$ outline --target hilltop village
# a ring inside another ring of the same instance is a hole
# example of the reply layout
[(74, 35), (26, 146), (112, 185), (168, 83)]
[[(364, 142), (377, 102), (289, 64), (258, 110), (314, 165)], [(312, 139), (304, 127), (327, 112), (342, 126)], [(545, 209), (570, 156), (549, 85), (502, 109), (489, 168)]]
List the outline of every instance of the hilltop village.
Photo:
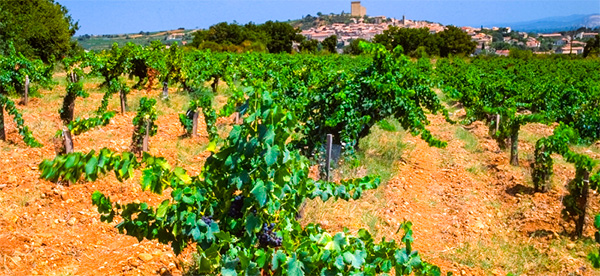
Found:
[[(494, 53), (498, 55), (508, 55), (509, 48), (529, 49), (538, 54), (582, 54), (587, 40), (596, 36), (598, 32), (591, 32), (584, 29), (577, 31), (569, 32), (540, 34), (514, 31), (509, 27), (493, 27), (489, 28), (464, 26), (460, 29), (468, 33), (478, 46), (475, 54), (483, 53)], [(400, 28), (427, 28), (433, 34), (443, 31), (446, 27), (439, 23), (406, 19), (405, 16), (401, 19), (389, 18), (385, 16), (378, 16), (370, 17), (366, 15), (366, 8), (360, 5), (360, 1), (354, 1), (351, 5), (352, 13), (339, 15), (324, 15), (320, 14), (316, 17), (306, 16), (303, 21), (313, 21), (317, 22), (316, 26), (308, 28), (302, 30), (301, 34), (308, 39), (314, 39), (320, 42), (333, 35), (337, 36), (340, 48), (347, 45), (352, 41), (358, 39), (372, 40), (376, 36), (392, 26)], [(327, 18), (336, 21), (346, 21), (327, 24), (318, 24), (318, 22), (327, 22)]]
[[(329, 38), (329, 43), (333, 42), (335, 51), (341, 53), (350, 46), (351, 42), (360, 39), (371, 41), (377, 36), (392, 28), (426, 29), (430, 34), (436, 34), (448, 29), (443, 24), (424, 20), (413, 20), (404, 16), (400, 19), (383, 16), (367, 16), (367, 8), (358, 1), (352, 1), (350, 13), (331, 14), (323, 14), (319, 12), (314, 16), (310, 15), (304, 16), (300, 19), (283, 22), (299, 29), (302, 36), (307, 40), (313, 40), (320, 44)], [(535, 54), (583, 54), (586, 42), (598, 35), (598, 29), (580, 28), (575, 30), (552, 33), (545, 33), (523, 32), (506, 27), (484, 27), (456, 26), (467, 33), (477, 46), (473, 54), (500, 55), (508, 56), (510, 49), (528, 50)], [(167, 30), (156, 32), (141, 32), (134, 34), (83, 35), (75, 38), (85, 50), (96, 50), (109, 49), (114, 42), (122, 46), (130, 42), (143, 45), (149, 45), (151, 41), (160, 40), (163, 44), (170, 45), (174, 43), (199, 47), (199, 43), (193, 44), (195, 35), (202, 32), (208, 32), (215, 27), (226, 27), (219, 30), (226, 33), (232, 31), (239, 36), (239, 30), (243, 25), (223, 23), (219, 23), (208, 29), (189, 29), (181, 28), (174, 30)], [(256, 47), (216, 47), (212, 44), (208, 46), (213, 50), (242, 51), (246, 50), (259, 51), (266, 51), (265, 45)], [(294, 42), (294, 49), (299, 52), (303, 49), (300, 43)], [(237, 42), (214, 41), (221, 44), (239, 44), (244, 40)], [(593, 15), (594, 22), (600, 22), (600, 15)], [(229, 40), (235, 36), (229, 35)], [(250, 22), (251, 27), (255, 23)]]

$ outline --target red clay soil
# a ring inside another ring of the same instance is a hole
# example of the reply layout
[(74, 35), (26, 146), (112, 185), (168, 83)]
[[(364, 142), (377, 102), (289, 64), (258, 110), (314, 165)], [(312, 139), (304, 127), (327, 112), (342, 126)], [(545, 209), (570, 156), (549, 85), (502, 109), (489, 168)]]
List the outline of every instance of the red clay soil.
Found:
[[(91, 194), (98, 189), (110, 196), (113, 201), (129, 202), (136, 201), (158, 204), (163, 198), (148, 192), (142, 192), (137, 177), (120, 184), (112, 174), (92, 183), (80, 182), (68, 186), (64, 183), (56, 184), (39, 179), (38, 164), (44, 159), (52, 159), (56, 155), (51, 136), (59, 129), (60, 121), (57, 113), (59, 101), (47, 103), (40, 99), (35, 99), (27, 106), (18, 108), (43, 113), (24, 112), (24, 120), (32, 129), (36, 137), (45, 145), (41, 148), (28, 148), (21, 141), (13, 122), (7, 122), (7, 132), (8, 142), (1, 142), (0, 163), (0, 247), (0, 275), (150, 275), (164, 273), (180, 274), (184, 260), (190, 259), (191, 254), (186, 252), (177, 258), (169, 246), (152, 241), (139, 242), (134, 238), (118, 233), (113, 224), (100, 223), (99, 214), (91, 203)], [(201, 165), (208, 153), (202, 152), (190, 157), (191, 162), (184, 162), (178, 159), (177, 146), (181, 144), (192, 147), (200, 147), (208, 141), (202, 116), (200, 120), (200, 137), (181, 139), (183, 132), (176, 113), (161, 116), (156, 123), (160, 126), (156, 136), (152, 137), (150, 153), (166, 157), (171, 164), (185, 167), (193, 174), (199, 173)], [(95, 129), (74, 138), (74, 146), (77, 151), (87, 152), (105, 147), (118, 151), (128, 151), (131, 142), (133, 111), (122, 115), (118, 113), (108, 126)], [(101, 94), (93, 94), (86, 101), (100, 102)], [(112, 110), (118, 110), (113, 101)]]
[[(510, 238), (542, 249), (553, 240), (569, 240), (568, 234), (574, 227), (560, 218), (560, 199), (566, 193), (562, 184), (545, 194), (533, 194), (529, 184), (528, 160), (522, 159), (521, 169), (509, 166), (507, 152), (499, 151), (495, 141), (491, 140), (484, 125), (475, 123), (468, 131), (477, 137), (481, 152), (474, 153), (466, 150), (463, 142), (454, 136), (455, 126), (450, 126), (439, 117), (431, 117), (433, 134), (449, 143), (446, 149), (432, 148), (418, 138), (406, 136), (406, 143), (412, 144), (402, 161), (395, 163), (398, 172), (380, 191), (383, 204), (377, 203), (372, 192), (366, 199), (343, 207), (370, 209), (382, 220), (378, 235), (397, 239), (396, 226), (404, 220), (412, 220), (416, 247), (427, 261), (439, 265), (443, 270), (465, 275), (507, 274), (503, 267), (483, 268), (478, 265), (468, 265), (452, 256), (465, 243), (491, 242), (496, 238)], [(152, 241), (143, 241), (118, 233), (113, 224), (100, 223), (99, 215), (91, 202), (91, 194), (98, 189), (116, 201), (127, 202), (138, 201), (158, 205), (165, 197), (141, 191), (137, 178), (120, 183), (112, 174), (91, 183), (81, 181), (72, 185), (52, 183), (39, 178), (38, 164), (44, 159), (52, 159), (55, 155), (52, 137), (60, 125), (58, 111), (61, 98), (55, 100), (33, 99), (27, 107), (18, 106), (24, 113), (24, 120), (45, 147), (35, 149), (26, 147), (16, 132), (14, 123), (7, 122), (8, 142), (0, 142), (0, 275), (180, 275), (191, 259), (193, 248), (176, 257), (169, 246)], [(206, 145), (207, 137), (202, 117), (199, 129), (203, 131), (198, 138), (180, 138), (183, 133), (176, 112), (164, 109), (158, 120), (158, 134), (150, 139), (150, 153), (166, 157), (172, 165), (182, 166), (197, 175), (208, 153), (202, 150), (194, 150)], [(131, 141), (133, 110), (123, 115), (117, 114), (110, 124), (75, 137), (74, 142), (76, 151), (98, 150), (105, 147), (118, 151), (128, 150)], [(569, 272), (577, 272), (583, 275), (598, 275), (583, 256), (567, 257), (562, 268), (544, 274), (565, 275)], [(339, 217), (322, 216), (320, 222), (333, 231), (345, 226), (355, 230), (364, 224), (354, 222), (352, 212)], [(558, 164), (556, 168), (556, 183), (564, 183), (573, 176), (572, 166)], [(542, 126), (531, 126), (525, 131), (546, 135), (552, 131)], [(523, 141), (519, 146), (522, 152), (533, 153), (533, 145)], [(89, 106), (97, 106), (102, 94), (91, 94)], [(593, 194), (590, 214), (598, 211), (598, 196)], [(589, 221), (584, 235), (592, 236), (594, 230)], [(475, 174), (467, 170), (478, 165), (482, 173)], [(109, 108), (118, 111), (117, 102), (114, 98)], [(231, 123), (226, 119), (219, 122), (226, 124)], [(46, 97), (56, 92), (47, 92)]]
[[(428, 261), (441, 267), (443, 272), (452, 272), (456, 275), (506, 275), (510, 272), (520, 271), (525, 275), (600, 275), (599, 271), (593, 269), (579, 243), (571, 235), (575, 227), (561, 218), (562, 198), (566, 193), (564, 186), (574, 175), (573, 165), (556, 162), (554, 182), (559, 184), (546, 194), (533, 193), (528, 159), (522, 158), (520, 167), (509, 166), (509, 153), (499, 150), (496, 142), (489, 137), (487, 127), (480, 122), (473, 123), (467, 130), (475, 136), (480, 146), (475, 153), (467, 151), (462, 140), (456, 138), (454, 129), (462, 126), (450, 126), (440, 117), (429, 116), (432, 124), (429, 128), (436, 137), (448, 142), (447, 148), (441, 149), (430, 147), (421, 139), (407, 135), (404, 141), (409, 145), (402, 161), (396, 163), (397, 175), (377, 191), (356, 202), (310, 205), (308, 212), (319, 212), (327, 208), (323, 213), (310, 218), (340, 232), (346, 225), (352, 229), (365, 228), (377, 231), (379, 237), (401, 239), (402, 233), (396, 233), (399, 225), (404, 221), (412, 221), (415, 241), (414, 246)], [(593, 215), (600, 211), (598, 196), (592, 193), (584, 236), (593, 237), (595, 230), (593, 226)], [(530, 135), (545, 136), (552, 134), (552, 129), (542, 125), (528, 125), (522, 130)], [(519, 150), (523, 153), (533, 153), (535, 145), (520, 141)], [(372, 217), (380, 218), (375, 228), (367, 222)], [(537, 263), (533, 256), (542, 261), (549, 260), (554, 263)], [(597, 154), (589, 153), (598, 158)]]

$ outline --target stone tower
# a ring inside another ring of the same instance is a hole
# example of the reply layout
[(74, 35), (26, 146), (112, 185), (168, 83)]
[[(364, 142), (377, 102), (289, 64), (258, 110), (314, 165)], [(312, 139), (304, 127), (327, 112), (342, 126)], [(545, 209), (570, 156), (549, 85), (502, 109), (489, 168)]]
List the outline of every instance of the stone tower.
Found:
[(363, 6), (362, 6), (360, 1), (352, 1), (351, 4), (351, 15), (353, 16), (362, 17), (366, 15), (366, 8)]

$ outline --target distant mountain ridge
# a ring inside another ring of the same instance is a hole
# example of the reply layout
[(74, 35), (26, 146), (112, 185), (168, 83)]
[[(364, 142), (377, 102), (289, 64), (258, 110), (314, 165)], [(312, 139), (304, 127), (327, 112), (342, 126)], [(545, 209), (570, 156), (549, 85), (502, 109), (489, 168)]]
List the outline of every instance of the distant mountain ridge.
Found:
[(553, 32), (575, 30), (582, 27), (593, 28), (600, 27), (600, 14), (589, 14), (587, 15), (575, 15), (555, 17), (551, 17), (528, 21), (512, 23), (507, 23), (493, 24), (494, 26), (507, 27), (511, 27), (513, 30), (529, 32)]

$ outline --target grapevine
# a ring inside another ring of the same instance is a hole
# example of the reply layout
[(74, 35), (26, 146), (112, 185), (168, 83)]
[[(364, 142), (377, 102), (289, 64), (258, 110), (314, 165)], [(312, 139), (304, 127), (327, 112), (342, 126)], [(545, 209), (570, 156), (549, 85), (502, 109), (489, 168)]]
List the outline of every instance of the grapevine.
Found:
[(13, 116), (18, 129), (19, 134), (23, 137), (23, 141), (30, 147), (40, 147), (43, 145), (35, 139), (27, 126), (25, 126), (22, 115), (17, 109), (14, 102), (9, 99), (8, 95), (14, 93), (21, 93), (24, 89), (25, 76), (29, 76), (31, 83), (37, 83), (48, 88), (52, 83), (51, 78), (53, 66), (45, 66), (41, 60), (27, 60), (21, 53), (17, 53), (12, 43), (9, 43), (6, 57), (0, 54), (0, 139), (5, 141), (6, 137), (4, 122), (5, 116), (4, 111)]
[(109, 124), (111, 119), (117, 114), (113, 111), (109, 111), (95, 117), (85, 118), (78, 118), (70, 122), (66, 127), (71, 131), (73, 135), (78, 135), (100, 126), (105, 126)]
[(121, 75), (129, 71), (131, 66), (132, 50), (133, 45), (128, 45), (128, 47), (119, 48), (115, 42), (109, 51), (104, 51), (99, 54), (86, 56), (85, 64), (91, 66), (92, 74), (101, 75), (104, 79), (104, 85), (108, 86), (108, 90), (104, 95), (100, 106), (97, 111), (97, 114), (101, 114), (105, 113), (107, 108), (109, 99), (116, 93), (119, 93), (122, 103), (121, 108), (121, 112), (125, 112), (127, 108), (127, 95), (130, 90), (124, 81), (120, 80)]
[(186, 112), (179, 114), (179, 119), (185, 131), (187, 137), (192, 134), (193, 122), (193, 117), (195, 112), (198, 112), (198, 109), (201, 108), (203, 113), (205, 122), (207, 127), (207, 131), (209, 135), (209, 140), (213, 141), (218, 138), (218, 134), (217, 130), (216, 125), (217, 116), (215, 111), (212, 106), (212, 101), (208, 95), (204, 95), (199, 99), (190, 101), (189, 106)]
[(138, 153), (142, 152), (144, 138), (147, 134), (148, 137), (154, 136), (157, 132), (158, 127), (155, 123), (157, 117), (157, 113), (155, 108), (156, 100), (144, 97), (140, 99), (139, 109), (137, 113), (133, 120), (134, 130), (132, 138), (132, 142), (131, 147), (132, 152)]
[[(24, 92), (25, 75), (29, 77), (31, 83), (37, 84), (46, 88), (50, 88), (53, 83), (52, 80), (53, 67), (45, 65), (40, 59), (32, 60), (25, 58), (21, 53), (17, 53), (12, 43), (9, 43), (8, 50), (5, 56), (0, 56), (0, 94), (20, 94)], [(30, 87), (30, 94), (35, 94), (37, 86)]]
[[(115, 112), (106, 110), (108, 99), (105, 94), (103, 98), (101, 106), (97, 112), (96, 116), (88, 118), (78, 118), (73, 121), (75, 101), (77, 97), (87, 98), (89, 94), (83, 90), (83, 79), (84, 73), (82, 69), (76, 66), (79, 61), (79, 66), (85, 65), (85, 57), (80, 57), (75, 59), (64, 59), (63, 62), (66, 68), (71, 68), (67, 70), (67, 93), (65, 96), (62, 107), (59, 111), (61, 118), (65, 123), (70, 132), (74, 135), (78, 135), (91, 129), (100, 126), (104, 126), (108, 124), (111, 118), (115, 117)], [(59, 130), (56, 136), (62, 134)]]
[(83, 90), (83, 80), (81, 76), (83, 76), (83, 70), (75, 66), (75, 60), (68, 59), (64, 59), (63, 63), (67, 69), (67, 85), (66, 89), (67, 93), (64, 98), (62, 107), (59, 111), (60, 116), (63, 121), (67, 124), (73, 120), (74, 114), (75, 105), (75, 101), (77, 97), (87, 98), (90, 95)]
[[(140, 162), (130, 153), (117, 154), (105, 149), (97, 155), (92, 152), (87, 154), (77, 153), (57, 157), (52, 161), (45, 161), (39, 166), (43, 178), (55, 181), (62, 177), (94, 179), (101, 175), (113, 170), (121, 181), (132, 176), (135, 169), (142, 169), (141, 188), (160, 194), (167, 188), (171, 188), (171, 197), (154, 208), (145, 203), (112, 203), (110, 198), (99, 192), (93, 193), (92, 200), (102, 215), (102, 220), (109, 222), (120, 216), (123, 221), (116, 226), (120, 232), (142, 239), (147, 238), (170, 244), (176, 253), (180, 253), (191, 242), (195, 242), (200, 259), (199, 273), (228, 275), (269, 273), (280, 275), (350, 274), (363, 273), (371, 275), (391, 272), (393, 268), (397, 274), (440, 275), (439, 268), (422, 261), (418, 253), (412, 249), (412, 232), (410, 223), (402, 224), (404, 234), (401, 244), (383, 240), (376, 244), (367, 230), (359, 230), (357, 237), (345, 231), (332, 235), (317, 225), (301, 226), (295, 216), (305, 198), (338, 199), (348, 200), (360, 198), (363, 190), (373, 189), (379, 185), (378, 179), (370, 177), (333, 183), (308, 179), (309, 161), (287, 142), (297, 121), (293, 115), (277, 105), (266, 91), (258, 91), (249, 95), (249, 116), (242, 125), (235, 125), (223, 146), (206, 161), (201, 176), (191, 176), (182, 168), (172, 168), (164, 159), (144, 153)], [(239, 217), (230, 216), (232, 208), (241, 213)]]
[(533, 178), (536, 189), (547, 190), (547, 182), (552, 174), (553, 170), (553, 161), (551, 157), (551, 153), (557, 153), (563, 156), (567, 162), (574, 164), (576, 169), (576, 177), (569, 184), (567, 188), (569, 193), (563, 200), (564, 209), (562, 213), (566, 219), (574, 219), (576, 226), (576, 235), (581, 236), (583, 232), (584, 220), (586, 213), (588, 193), (590, 189), (599, 189), (600, 171), (593, 173), (598, 161), (591, 158), (585, 155), (574, 152), (569, 147), (569, 145), (578, 141), (580, 137), (577, 131), (571, 127), (562, 124), (554, 130), (553, 135), (539, 140), (536, 144), (536, 151), (535, 162), (531, 165), (533, 169)]
[[(35, 139), (32, 133), (29, 129), (25, 124), (21, 114), (16, 108), (15, 103), (6, 96), (0, 94), (0, 110), (2, 117), (0, 123), (4, 124), (4, 114), (2, 109), (6, 110), (8, 114), (14, 117), (13, 119), (16, 123), (19, 134), (23, 137), (25, 144), (31, 147), (42, 147), (43, 145)], [(2, 124), (2, 129), (0, 131), (4, 131), (4, 127)]]
[[(571, 144), (598, 141), (600, 126), (597, 114), (598, 98), (598, 65), (588, 61), (572, 61), (574, 65), (560, 61), (533, 60), (528, 63), (512, 59), (439, 60), (434, 71), (427, 59), (413, 62), (401, 54), (400, 50), (388, 51), (376, 45), (362, 45), (369, 54), (359, 58), (301, 55), (277, 56), (254, 53), (238, 54), (189, 51), (174, 47), (167, 51), (155, 44), (153, 49), (127, 46), (94, 56), (98, 72), (103, 71), (108, 89), (96, 118), (72, 120), (68, 128), (76, 134), (109, 121), (115, 113), (106, 111), (111, 94), (129, 89), (122, 81), (123, 74), (139, 77), (140, 86), (149, 70), (157, 70), (160, 78), (170, 84), (180, 82), (184, 90), (197, 91), (210, 84), (214, 90), (222, 79), (229, 86), (228, 103), (218, 116), (229, 116), (236, 110), (243, 118), (242, 125), (233, 125), (228, 137), (213, 148), (199, 175), (192, 175), (182, 168), (171, 166), (164, 158), (139, 152), (147, 126), (150, 136), (156, 133), (154, 101), (143, 98), (136, 117), (131, 152), (118, 153), (107, 149), (85, 153), (73, 153), (43, 161), (39, 168), (43, 178), (53, 181), (92, 181), (113, 172), (120, 182), (139, 174), (142, 189), (159, 194), (168, 191), (167, 199), (155, 206), (145, 203), (111, 202), (110, 195), (97, 191), (91, 196), (104, 222), (120, 221), (116, 228), (121, 232), (139, 239), (153, 239), (172, 246), (176, 254), (193, 244), (199, 255), (199, 273), (215, 275), (259, 274), (270, 275), (373, 275), (386, 273), (440, 275), (439, 269), (423, 261), (413, 248), (411, 224), (405, 221), (398, 230), (404, 233), (400, 242), (382, 240), (376, 243), (368, 231), (330, 233), (316, 224), (300, 225), (295, 216), (306, 199), (337, 200), (359, 199), (363, 192), (378, 187), (379, 179), (375, 177), (347, 180), (336, 183), (308, 179), (309, 160), (318, 150), (328, 134), (332, 134), (348, 155), (358, 148), (358, 141), (383, 119), (391, 117), (397, 119), (405, 129), (434, 146), (441, 147), (447, 145), (428, 131), (428, 112), (442, 114), (449, 121), (449, 115), (432, 89), (436, 80), (448, 98), (466, 108), (465, 124), (480, 119), (488, 124), (490, 134), (501, 147), (511, 147), (511, 163), (518, 163), (518, 143), (520, 127), (530, 123), (559, 124), (553, 135), (540, 139), (536, 145), (533, 178), (537, 190), (546, 191), (552, 174), (553, 154), (557, 153), (575, 165), (577, 174), (564, 199), (564, 213), (568, 219), (585, 220), (585, 206), (579, 203), (590, 189), (597, 189), (600, 178), (595, 160), (570, 149)], [(202, 108), (211, 141), (217, 140), (216, 115), (210, 96), (190, 101), (186, 114), (179, 114), (186, 133), (191, 133), (191, 114)], [(600, 266), (600, 253), (588, 256), (595, 266)], [(554, 67), (573, 69), (573, 74), (561, 74)], [(580, 232), (584, 225), (576, 222), (576, 232)], [(549, 61), (560, 65), (549, 67)], [(594, 224), (600, 230), (600, 221)]]

